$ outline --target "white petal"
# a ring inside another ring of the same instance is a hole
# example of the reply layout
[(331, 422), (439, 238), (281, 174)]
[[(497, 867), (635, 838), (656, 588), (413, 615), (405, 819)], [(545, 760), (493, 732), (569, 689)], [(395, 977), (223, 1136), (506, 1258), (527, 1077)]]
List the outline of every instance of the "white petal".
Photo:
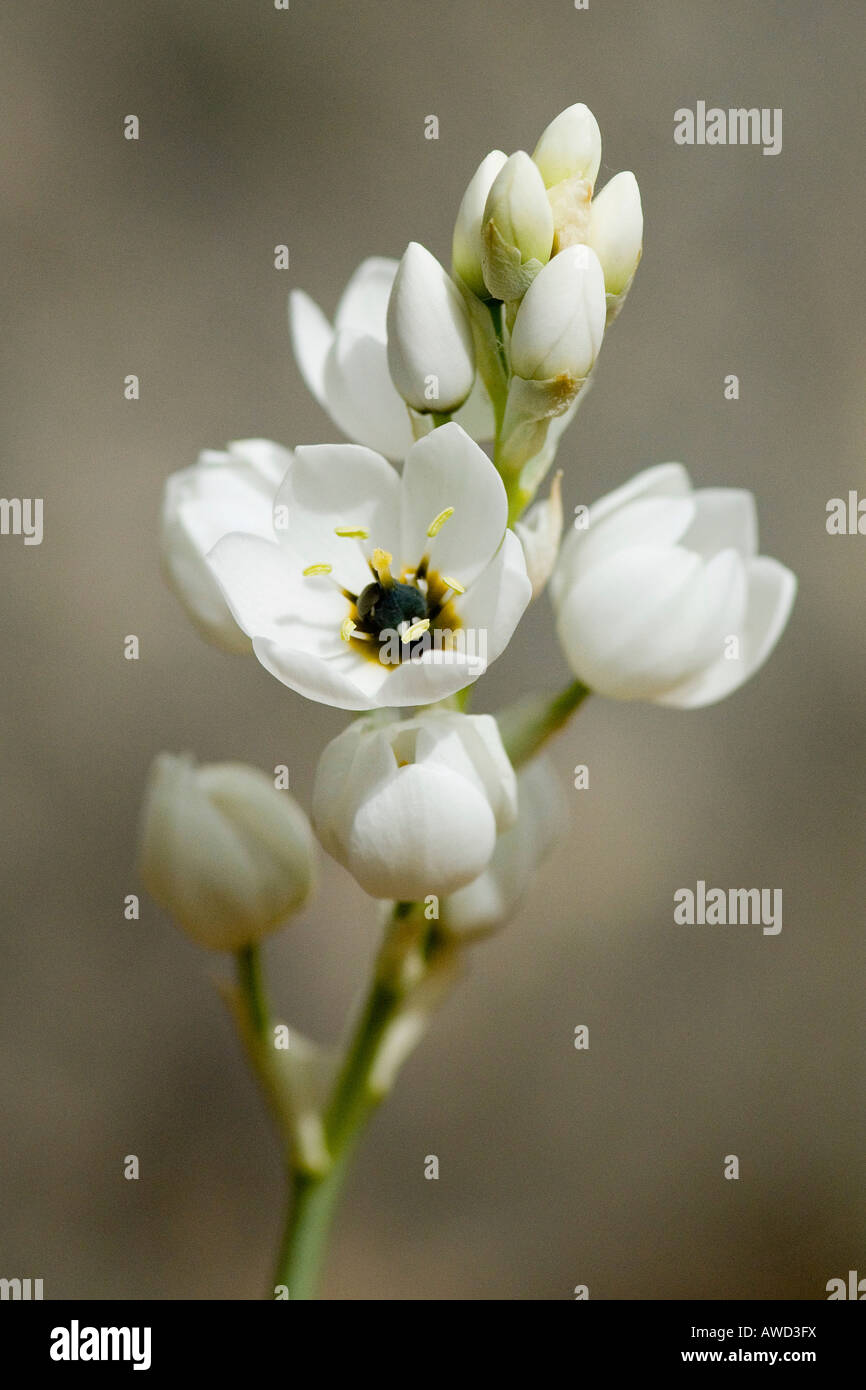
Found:
[[(377, 546), (392, 553), (397, 560), (400, 547), (400, 477), (383, 456), (363, 447), (349, 444), (302, 446), (296, 450), (294, 463), (277, 494), (276, 506), (287, 508), (288, 526), (277, 535), (302, 561), (301, 568), (316, 564), (331, 564), (334, 580), (357, 595), (373, 578), (366, 560)], [(367, 541), (336, 536), (336, 528), (362, 529), (368, 533)]]
[(445, 894), (461, 887), (479, 874), (492, 855), (496, 837), (494, 817), (486, 797), (457, 774), (441, 769), (410, 765), (400, 769), (394, 779), (365, 799), (354, 820), (348, 850), (348, 865), (361, 886), (373, 896), (406, 900), (420, 900), (429, 894)]
[[(507, 499), (501, 478), (484, 451), (454, 422), (437, 428), (414, 445), (407, 457), (403, 476), (402, 553), (406, 564), (417, 564), (428, 548), (430, 552), (432, 571), (454, 578), (467, 589), (493, 557), (501, 542), (507, 519)], [(426, 534), (429, 526), (442, 511), (450, 507), (455, 511), (431, 541)]]
[(324, 380), (325, 361), (334, 338), (333, 330), (322, 312), (312, 299), (304, 291), (294, 290), (289, 297), (289, 325), (293, 351), (301, 374), (308, 388), (322, 406), (326, 408)]
[(341, 651), (328, 658), (297, 648), (289, 648), (272, 639), (258, 637), (253, 642), (254, 652), (261, 664), (282, 683), (306, 698), (345, 710), (366, 710), (375, 708), (384, 703), (381, 695), (391, 678), (386, 667), (356, 654), (343, 642)]
[(372, 335), (358, 336), (344, 331), (335, 340), (328, 354), (324, 372), (326, 407), (335, 422), (348, 437), (393, 459), (403, 459), (411, 446), (414, 438), (406, 405), (391, 381), (385, 345)]
[(251, 637), (266, 637), (281, 643), (289, 641), (292, 630), (302, 624), (331, 631), (338, 641), (340, 625), (347, 612), (347, 602), (334, 586), (320, 581), (314, 584), (302, 576), (300, 560), (285, 547), (253, 536), (234, 534), (220, 540), (209, 555), (209, 564), (239, 625)]
[(572, 546), (567, 582), (570, 588), (596, 566), (615, 553), (637, 545), (659, 549), (681, 543), (693, 520), (695, 513), (694, 497), (664, 498), (647, 496), (596, 520), (591, 515), (588, 530), (575, 533), (579, 540)]
[(336, 313), (335, 322), (338, 335), (346, 331), (356, 335), (368, 335), (378, 339), (383, 345), (386, 341), (386, 318), (388, 301), (399, 262), (391, 258), (371, 257), (364, 260), (352, 275), (341, 298)]
[(682, 539), (683, 546), (708, 557), (725, 548), (734, 548), (745, 558), (749, 559), (757, 555), (758, 535), (758, 522), (754, 495), (750, 491), (731, 488), (706, 488), (697, 490), (693, 495), (696, 509), (693, 523)]
[(408, 707), (434, 703), (456, 693), (479, 678), (484, 673), (487, 663), (468, 653), (432, 649), (405, 662), (398, 667), (391, 668), (386, 680), (378, 687), (376, 704), (383, 707)]
[(271, 508), (276, 485), (273, 476), (292, 460), (289, 452), (265, 441), (246, 441), (231, 447), (231, 453), (206, 451), (195, 466), (180, 471), (167, 479), (162, 510), (161, 547), (165, 571), (173, 589), (206, 637), (229, 650), (246, 651), (250, 646), (236, 624), (205, 558), (218, 539), (239, 527), (261, 537), (272, 536)]
[(627, 482), (592, 504), (589, 510), (589, 526), (579, 531), (573, 526), (567, 527), (560, 550), (559, 561), (550, 582), (550, 592), (554, 604), (558, 603), (562, 594), (571, 584), (571, 575), (577, 563), (578, 552), (595, 526), (630, 503), (644, 497), (683, 497), (691, 494), (692, 486), (687, 470), (680, 463), (662, 463), (641, 471)]
[(558, 614), (557, 629), (563, 648), (576, 675), (594, 690), (609, 697), (654, 699), (711, 661), (722, 651), (726, 634), (737, 629), (745, 603), (745, 578), (742, 559), (733, 551), (723, 552), (705, 565), (697, 555), (679, 548), (659, 549), (637, 546), (616, 553), (595, 567), (565, 595)]
[(592, 185), (597, 175), (601, 159), (601, 135), (595, 116), (584, 103), (576, 103), (559, 113), (547, 126), (540, 137), (532, 156), (542, 173), (547, 188), (553, 186), (565, 179), (575, 177), (587, 178)]
[(723, 656), (692, 679), (676, 687), (660, 698), (659, 703), (678, 708), (697, 708), (713, 704), (736, 690), (760, 668), (774, 649), (788, 621), (796, 593), (797, 582), (794, 574), (779, 562), (769, 557), (757, 557), (749, 562), (746, 571), (747, 587), (746, 614), (740, 629), (740, 660), (728, 659)]
[(507, 530), (502, 545), (491, 563), (462, 598), (455, 604), (464, 630), (469, 630), (482, 638), (487, 648), (481, 648), (477, 641), (475, 650), (486, 649), (487, 665), (495, 661), (507, 645), (531, 597), (531, 587), (520, 542), (511, 530)]
[(493, 439), (495, 432), (495, 418), (492, 404), (481, 377), (477, 375), (471, 392), (466, 401), (453, 416), (453, 422), (459, 425), (474, 441), (483, 442)]
[(516, 909), (530, 885), (534, 874), (560, 836), (567, 821), (567, 802), (550, 760), (542, 755), (535, 758), (520, 771), (517, 780), (519, 800), (517, 822), (500, 834), (489, 866), (479, 878), (446, 899), (440, 906), (440, 919), (449, 930), (464, 935), (488, 932), (504, 923)]

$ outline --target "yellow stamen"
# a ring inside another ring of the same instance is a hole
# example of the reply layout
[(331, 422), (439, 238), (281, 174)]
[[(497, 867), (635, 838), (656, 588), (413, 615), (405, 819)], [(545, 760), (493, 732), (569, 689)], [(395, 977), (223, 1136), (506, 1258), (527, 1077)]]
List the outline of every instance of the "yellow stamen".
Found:
[(328, 563), (318, 563), (306, 567), (303, 571), (304, 577), (320, 575), (326, 575), (332, 573), (332, 565)]
[(391, 553), (377, 547), (374, 551), (371, 562), (371, 566), (381, 585), (387, 588), (393, 584), (393, 578), (390, 572), (390, 567), (393, 557)]
[(442, 584), (447, 588), (452, 590), (458, 594), (465, 594), (465, 587), (453, 578), (444, 575), (441, 576)]
[(401, 636), (401, 640), (404, 645), (410, 643), (430, 628), (430, 618), (424, 618), (416, 622), (407, 629)]
[(346, 617), (341, 625), (340, 631), (342, 640), (348, 643), (352, 640), (372, 641), (374, 638), (372, 634), (363, 631), (359, 629), (354, 621), (351, 617)]
[(364, 528), (337, 527), (335, 530), (335, 535), (341, 538), (355, 538), (364, 540), (369, 538), (369, 534)]
[(438, 514), (436, 518), (429, 525), (427, 531), (427, 536), (431, 538), (435, 537), (446, 521), (454, 514), (454, 507), (448, 507)]

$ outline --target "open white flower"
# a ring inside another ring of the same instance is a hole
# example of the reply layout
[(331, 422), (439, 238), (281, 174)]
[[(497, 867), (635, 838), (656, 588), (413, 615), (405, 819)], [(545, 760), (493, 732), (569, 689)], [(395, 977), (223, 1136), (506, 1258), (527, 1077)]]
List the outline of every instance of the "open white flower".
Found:
[(268, 538), (273, 532), (272, 512), (274, 495), (292, 460), (292, 453), (276, 444), (259, 438), (230, 443), (226, 451), (205, 450), (195, 464), (168, 477), (163, 500), (160, 541), (163, 567), (170, 584), (198, 628), (209, 641), (228, 651), (250, 651), (250, 640), (237, 625), (205, 558), (220, 537), (235, 529)]
[[(353, 275), (340, 299), (333, 328), (315, 302), (301, 290), (293, 290), (289, 298), (289, 321), (294, 354), (307, 387), (342, 432), (353, 441), (367, 446), (393, 460), (403, 460), (414, 439), (406, 404), (392, 383), (387, 356), (387, 308), (399, 261), (389, 258), (373, 257), (363, 261)], [(472, 437), (480, 440), (492, 438), (494, 427), (492, 407), (479, 377), (456, 418)]]
[(464, 938), (484, 935), (504, 925), (515, 912), (529, 889), (536, 871), (553, 848), (567, 821), (566, 799), (550, 760), (543, 754), (531, 760), (517, 774), (518, 813), (516, 821), (499, 835), (490, 863), (478, 878), (444, 899), (440, 906), (440, 922), (444, 928)]
[(235, 950), (258, 941), (277, 928), (307, 900), (313, 887), (315, 848), (311, 828), (303, 810), (288, 792), (276, 789), (272, 780), (258, 768), (236, 763), (195, 766), (191, 757), (162, 754), (153, 763), (142, 812), (139, 858), (140, 875), (152, 896), (198, 944), (213, 950)]
[(313, 797), (313, 823), (325, 849), (354, 876), (371, 896), (408, 901), (452, 892), (476, 878), (490, 862), (499, 833), (514, 821), (517, 807), (516, 779), (492, 715), (471, 716), (448, 711), (427, 711), (408, 721), (375, 715), (355, 721), (324, 749), (317, 771)]
[(209, 560), (236, 620), (252, 640), (257, 657), (279, 680), (306, 697), (346, 709), (418, 705), (442, 699), (477, 679), (506, 646), (531, 596), (521, 544), (506, 526), (507, 504), (503, 484), (491, 461), (456, 423), (438, 428), (411, 447), (402, 476), (380, 455), (354, 444), (299, 447), (275, 501), (275, 538), (238, 534), (226, 535), (213, 549)]
[(757, 554), (757, 522), (754, 498), (749, 491), (724, 488), (693, 489), (688, 473), (681, 464), (669, 463), (649, 468), (590, 508), (588, 529), (568, 533), (550, 585), (561, 644), (575, 675), (595, 692), (619, 699), (643, 699), (681, 708), (705, 706), (721, 699), (742, 685), (765, 662), (785, 627), (795, 597), (796, 577), (780, 562)]

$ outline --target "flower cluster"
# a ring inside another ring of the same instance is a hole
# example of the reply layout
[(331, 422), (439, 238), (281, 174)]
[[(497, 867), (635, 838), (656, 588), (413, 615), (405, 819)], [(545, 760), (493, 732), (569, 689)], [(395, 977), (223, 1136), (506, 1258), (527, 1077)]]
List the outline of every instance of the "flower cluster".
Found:
[[(529, 153), (489, 152), (468, 182), (454, 224), (450, 271), (423, 245), (412, 241), (399, 261), (374, 256), (362, 262), (341, 296), (333, 325), (301, 289), (289, 296), (290, 335), (303, 380), (347, 441), (283, 448), (264, 439), (243, 440), (202, 456), (166, 482), (161, 551), (168, 580), (203, 636), (225, 649), (248, 653), (296, 695), (361, 714), (322, 751), (315, 782), (311, 823), (323, 848), (392, 913), (375, 978), (389, 1005), (373, 994), (377, 1047), (364, 1035), (373, 1091), (420, 1030), (465, 944), (502, 925), (514, 911), (566, 819), (556, 781), (542, 747), (589, 692), (683, 708), (710, 704), (735, 690), (764, 663), (786, 624), (794, 598), (795, 578), (781, 563), (758, 555), (755, 499), (739, 489), (693, 488), (686, 470), (676, 462), (650, 467), (591, 507), (562, 543), (562, 488), (574, 480), (568, 465), (555, 474), (547, 497), (535, 499), (632, 285), (644, 245), (640, 192), (632, 172), (618, 173), (596, 194), (602, 140), (593, 113), (579, 103), (557, 115)], [(190, 760), (161, 757), (154, 769), (143, 818), (141, 867), (154, 896), (200, 944), (244, 953), (305, 902), (313, 884), (313, 831), (300, 807), (260, 773), (235, 765), (196, 769)], [(474, 686), (505, 649), (528, 607), (549, 583), (560, 646), (576, 680), (565, 693), (530, 700), (496, 718), (467, 710)], [(345, 1099), (338, 1086), (333, 1133), (321, 1117), (314, 1152), (338, 1152)], [(297, 1061), (288, 1090), (303, 1090)]]

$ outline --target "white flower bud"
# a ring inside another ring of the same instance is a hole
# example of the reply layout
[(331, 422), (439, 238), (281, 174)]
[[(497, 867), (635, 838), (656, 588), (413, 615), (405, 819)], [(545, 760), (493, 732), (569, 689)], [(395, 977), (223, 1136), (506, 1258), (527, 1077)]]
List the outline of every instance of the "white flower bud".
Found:
[(563, 511), (561, 493), (562, 470), (555, 474), (552, 481), (549, 496), (532, 505), (522, 520), (516, 522), (514, 528), (523, 549), (526, 566), (532, 587), (532, 600), (536, 599), (544, 589), (556, 563), (563, 526)]
[(483, 213), (481, 230), (483, 275), (488, 290), (493, 297), (506, 302), (521, 298), (540, 268), (549, 261), (553, 240), (553, 216), (542, 176), (526, 152), (518, 151), (509, 158), (497, 175), (490, 189)]
[(449, 893), (476, 878), (490, 862), (498, 832), (512, 822), (516, 813), (516, 780), (501, 741), (495, 720), (490, 715), (470, 716), (453, 712), (429, 711), (409, 720), (385, 720), (378, 716), (358, 719), (324, 749), (317, 771), (313, 799), (313, 821), (324, 848), (355, 877), (362, 888), (374, 897), (413, 900)]
[(481, 236), (482, 217), (490, 188), (499, 171), (506, 162), (506, 156), (502, 151), (494, 150), (485, 157), (468, 185), (460, 205), (454, 229), (452, 245), (452, 262), (454, 271), (477, 297), (485, 299), (489, 296), (483, 277)]
[(794, 575), (776, 560), (758, 555), (757, 518), (753, 494), (736, 489), (710, 488), (694, 491), (684, 467), (671, 462), (646, 470), (590, 508), (588, 529), (569, 531), (550, 585), (561, 646), (577, 678), (596, 692), (617, 699), (641, 699), (681, 708), (697, 708), (720, 700), (744, 683), (769, 656), (788, 620), (797, 586)]
[(139, 863), (141, 877), (150, 894), (199, 945), (216, 950), (235, 950), (260, 940), (301, 907), (312, 891), (314, 874), (313, 837), (305, 814), (287, 791), (278, 791), (269, 777), (259, 770), (236, 762), (196, 767), (191, 757), (162, 754), (155, 760), (149, 779), (141, 820)]
[(469, 395), (475, 378), (474, 348), (468, 314), (460, 292), (435, 257), (420, 244), (411, 242), (401, 260), (394, 281), (387, 309), (388, 363), (393, 383), (408, 405), (419, 411), (450, 413), (459, 407)]
[(444, 900), (441, 906), (440, 920), (443, 927), (464, 939), (484, 935), (504, 925), (517, 909), (540, 865), (549, 854), (567, 822), (568, 810), (565, 797), (550, 760), (542, 754), (529, 761), (518, 773), (518, 821), (500, 835), (490, 865), (477, 879)]
[(545, 185), (549, 189), (567, 179), (584, 179), (593, 185), (599, 169), (601, 158), (601, 135), (596, 119), (585, 104), (577, 103), (559, 113), (541, 135), (532, 156), (542, 175)]
[(613, 177), (591, 203), (587, 241), (599, 258), (604, 274), (607, 296), (620, 300), (628, 290), (641, 256), (643, 233), (643, 218), (639, 188), (633, 172), (623, 171)]
[(604, 332), (606, 311), (604, 276), (596, 254), (588, 247), (576, 245), (567, 248), (554, 257), (540, 272), (525, 295), (516, 317), (510, 346), (512, 371), (521, 378), (540, 381), (566, 376), (578, 382), (587, 376), (598, 354)]

